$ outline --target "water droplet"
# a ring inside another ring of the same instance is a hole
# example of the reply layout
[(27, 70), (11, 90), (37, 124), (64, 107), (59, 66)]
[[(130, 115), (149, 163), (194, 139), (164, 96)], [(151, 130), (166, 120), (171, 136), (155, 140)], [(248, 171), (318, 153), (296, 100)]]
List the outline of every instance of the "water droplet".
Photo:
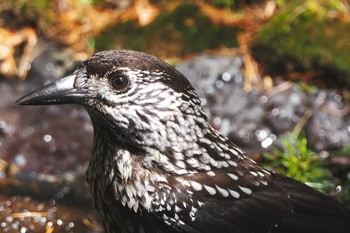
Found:
[(63, 223), (64, 222), (60, 219), (57, 219), (56, 223), (57, 221), (57, 225), (61, 226)]
[(205, 98), (200, 98), (201, 106), (203, 106), (207, 105), (207, 99)]
[(223, 120), (219, 117), (215, 117), (213, 121), (215, 125), (220, 125), (222, 121)]
[(12, 229), (16, 229), (16, 231), (19, 227), (19, 223), (20, 222), (16, 221), (11, 225)]
[(27, 163), (27, 161), (24, 155), (22, 154), (18, 154), (14, 159), (15, 164), (16, 164), (21, 167), (25, 166)]
[(266, 148), (270, 146), (273, 142), (272, 138), (269, 137), (267, 138), (261, 142), (261, 146), (264, 148)]
[(52, 141), (52, 136), (47, 134), (45, 135), (44, 135), (43, 139), (45, 142), (49, 142)]
[(220, 89), (221, 88), (225, 85), (224, 84), (221, 80), (219, 80), (215, 82), (215, 86)]
[(260, 102), (264, 104), (268, 102), (268, 97), (263, 95), (263, 96), (260, 97)]
[(63, 187), (63, 190), (62, 190), (64, 194), (65, 194), (69, 193), (70, 189), (68, 186)]
[(278, 108), (274, 108), (272, 111), (272, 115), (275, 116), (279, 115), (279, 111), (280, 112)]
[(267, 131), (265, 130), (256, 130), (255, 133), (255, 135), (259, 141), (261, 141), (265, 139), (268, 135)]
[(222, 79), (226, 82), (229, 82), (231, 80), (231, 76), (228, 72), (224, 72), (222, 75)]
[(51, 71), (54, 70), (54, 66), (53, 63), (47, 63), (46, 65), (46, 69), (47, 71)]
[(45, 223), (47, 221), (46, 217), (41, 217), (40, 221), (41, 223)]
[(321, 151), (320, 154), (319, 154), (322, 159), (327, 159), (329, 156), (329, 152), (327, 151)]
[(29, 63), (25, 63), (24, 65), (24, 69), (28, 71), (29, 70), (31, 69), (31, 64)]
[(342, 99), (341, 95), (338, 94), (334, 96), (335, 101), (339, 103), (340, 101), (341, 103)]
[(300, 95), (296, 93), (292, 93), (290, 99), (291, 103), (295, 104), (297, 104), (295, 105), (300, 104), (301, 100), (301, 99)]
[(336, 192), (341, 192), (342, 188), (342, 187), (343, 186), (339, 185), (337, 186), (336, 187)]

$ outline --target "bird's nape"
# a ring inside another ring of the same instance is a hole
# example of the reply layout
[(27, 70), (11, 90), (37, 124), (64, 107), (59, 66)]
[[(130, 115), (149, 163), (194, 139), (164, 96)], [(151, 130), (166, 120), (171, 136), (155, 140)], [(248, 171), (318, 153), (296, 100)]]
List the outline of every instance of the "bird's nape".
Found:
[(278, 175), (261, 167), (247, 157), (242, 150), (210, 126), (200, 106), (200, 101), (188, 80), (174, 68), (153, 56), (139, 52), (123, 50), (99, 52), (84, 62), (72, 75), (39, 89), (19, 99), (15, 104), (22, 105), (40, 105), (74, 103), (83, 105), (89, 112), (94, 128), (94, 141), (91, 161), (87, 173), (87, 179), (98, 211), (107, 233), (130, 233), (134, 232), (157, 233), (209, 233), (213, 232), (226, 233), (275, 233), (308, 232), (313, 233), (350, 232), (350, 214), (342, 205), (333, 199), (293, 179)]

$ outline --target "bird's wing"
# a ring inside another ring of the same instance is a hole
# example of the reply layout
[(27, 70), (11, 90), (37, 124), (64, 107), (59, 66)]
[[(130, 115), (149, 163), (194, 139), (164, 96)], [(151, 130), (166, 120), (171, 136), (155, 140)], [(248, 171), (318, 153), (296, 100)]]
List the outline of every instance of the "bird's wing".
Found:
[[(240, 162), (234, 169), (230, 167), (206, 173), (198, 173), (179, 179), (187, 188), (189, 193), (193, 193), (191, 196), (196, 211), (194, 216), (179, 227), (186, 232), (194, 232), (207, 233), (211, 232), (224, 233), (266, 233), (270, 232), (279, 233), (304, 232), (313, 233), (350, 232), (348, 227), (350, 218), (344, 217), (350, 215), (343, 215), (341, 206), (338, 202), (311, 188), (301, 183), (290, 178), (271, 173), (253, 164), (243, 164), (248, 162)], [(338, 220), (343, 217), (342, 221)]]
[(265, 170), (251, 164), (246, 165), (244, 160), (222, 169), (214, 169), (210, 172), (193, 174), (179, 178), (174, 178), (179, 182), (173, 186), (186, 186), (187, 190), (191, 197), (192, 205), (195, 209), (194, 217), (189, 219), (179, 227), (188, 232), (194, 232), (209, 233), (213, 232), (222, 233), (242, 233), (267, 232), (286, 218), (291, 215), (293, 211), (290, 199), (288, 194), (284, 188), (274, 183), (271, 179), (270, 173)]
[(340, 233), (350, 233), (350, 211), (343, 208), (341, 204), (334, 199), (327, 196), (311, 188), (306, 185), (288, 177), (283, 176), (276, 174), (272, 174), (273, 181), (284, 188), (288, 191), (293, 208), (293, 215), (287, 218), (272, 232), (281, 233), (304, 232), (331, 233), (335, 232)]

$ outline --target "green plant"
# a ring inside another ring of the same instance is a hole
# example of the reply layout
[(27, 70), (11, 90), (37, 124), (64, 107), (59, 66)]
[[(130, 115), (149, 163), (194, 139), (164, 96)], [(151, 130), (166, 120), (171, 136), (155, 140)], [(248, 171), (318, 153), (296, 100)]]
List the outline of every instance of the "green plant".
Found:
[(326, 162), (317, 154), (310, 149), (309, 149), (306, 137), (302, 133), (297, 135), (291, 133), (279, 139), (280, 144), (280, 148), (275, 147), (272, 151), (272, 153), (264, 153), (263, 156), (268, 162), (267, 166), (279, 173), (293, 178), (305, 183), (314, 188), (324, 191), (329, 191), (332, 186), (330, 181), (332, 177), (331, 173), (325, 168)]
[[(254, 37), (254, 46), (267, 51), (269, 56), (265, 62), (269, 63), (271, 67), (285, 67), (286, 72), (291, 69), (303, 72), (321, 67), (328, 69), (325, 70), (337, 70), (339, 73), (337, 78), (348, 85), (350, 84), (350, 68), (349, 64), (350, 60), (348, 54), (350, 53), (349, 38), (350, 34), (349, 27), (349, 21), (345, 20), (349, 15), (345, 2), (340, 0), (308, 0), (304, 1), (298, 0), (286, 1), (280, 5), (279, 9), (274, 16), (258, 30)], [(328, 77), (333, 79), (335, 77)]]

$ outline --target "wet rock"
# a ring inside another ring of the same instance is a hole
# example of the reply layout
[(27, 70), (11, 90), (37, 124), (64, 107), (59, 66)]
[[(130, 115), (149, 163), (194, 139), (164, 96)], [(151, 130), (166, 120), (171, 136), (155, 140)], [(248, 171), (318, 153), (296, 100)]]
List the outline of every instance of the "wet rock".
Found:
[[(206, 112), (212, 125), (249, 153), (259, 152), (272, 144), (277, 137), (289, 131), (293, 131), (299, 122), (305, 120), (305, 130), (310, 142), (317, 151), (326, 150), (336, 150), (350, 144), (350, 135), (349, 121), (350, 116), (349, 103), (342, 101), (340, 95), (334, 91), (320, 90), (316, 95), (304, 92), (295, 84), (287, 83), (282, 89), (279, 85), (263, 94), (253, 90), (247, 93), (243, 89), (244, 74), (240, 71), (243, 65), (241, 57), (200, 56), (192, 60), (185, 62), (177, 67), (191, 82), (197, 91)], [(312, 115), (310, 120), (307, 115), (311, 111)]]
[(327, 150), (338, 150), (343, 147), (350, 145), (350, 103), (343, 102), (342, 98), (337, 92), (333, 91), (328, 91), (322, 90), (315, 94), (311, 100), (314, 104), (313, 105), (313, 115), (308, 123), (306, 128), (306, 132), (310, 140), (314, 146), (318, 151)]
[(292, 85), (290, 88), (281, 92), (275, 94), (267, 98), (264, 108), (265, 110), (265, 120), (268, 124), (271, 129), (277, 134), (282, 134), (288, 131), (292, 131), (300, 119), (304, 114), (307, 111), (308, 99), (307, 95), (301, 91), (295, 86)]

